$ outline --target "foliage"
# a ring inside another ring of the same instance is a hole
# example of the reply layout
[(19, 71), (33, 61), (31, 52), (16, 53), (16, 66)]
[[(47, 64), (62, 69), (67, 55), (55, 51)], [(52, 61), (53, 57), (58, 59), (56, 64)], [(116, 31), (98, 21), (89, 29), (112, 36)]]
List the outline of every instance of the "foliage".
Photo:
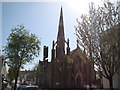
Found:
[(8, 66), (13, 67), (14, 69), (15, 85), (14, 90), (15, 90), (16, 85), (19, 73), (20, 68), (23, 68), (23, 65), (31, 61), (36, 57), (39, 55), (40, 47), (40, 42), (35, 35), (36, 34), (32, 34), (31, 32), (31, 34), (27, 31), (23, 25), (17, 25), (19, 26), (12, 29), (10, 34), (7, 40), (7, 44), (4, 49), (5, 56), (7, 61)]
[(69, 56), (67, 56), (67, 62), (71, 64), (73, 64), (73, 59)]
[(90, 4), (89, 9), (89, 15), (84, 15), (84, 13), (81, 17), (81, 21), (80, 22), (77, 18), (78, 25), (76, 28), (76, 34), (78, 41), (79, 46), (83, 49), (86, 54), (89, 61), (93, 63), (97, 66), (97, 68), (104, 77), (108, 79), (110, 83), (110, 87), (112, 88), (113, 86), (112, 79), (114, 75), (117, 71), (119, 66), (120, 66), (120, 61), (118, 55), (120, 48), (119, 39), (118, 41), (119, 30), (118, 30), (120, 26), (119, 25), (119, 14), (118, 9), (120, 8), (119, 4), (118, 6), (116, 6), (110, 2), (109, 1), (105, 1), (103, 4), (103, 7), (98, 6), (97, 10), (95, 6), (93, 3)]

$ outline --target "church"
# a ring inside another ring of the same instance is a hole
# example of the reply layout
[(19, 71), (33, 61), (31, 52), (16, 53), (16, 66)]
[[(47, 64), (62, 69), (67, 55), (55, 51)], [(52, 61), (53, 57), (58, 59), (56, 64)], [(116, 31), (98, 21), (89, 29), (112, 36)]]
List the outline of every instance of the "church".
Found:
[(69, 43), (69, 39), (66, 40), (65, 37), (64, 28), (63, 13), (62, 6), (60, 12), (59, 24), (58, 29), (57, 40), (52, 42), (51, 58), (51, 62), (48, 62), (48, 58), (47, 60), (48, 54), (48, 47), (46, 46), (44, 46), (44, 52), (43, 61), (39, 61), (39, 63), (36, 74), (36, 81), (37, 85), (41, 88), (84, 88), (86, 84), (87, 85), (90, 85), (95, 84), (96, 80), (96, 73), (94, 69), (94, 66), (91, 66), (85, 55), (84, 51), (81, 50), (77, 44), (77, 48), (71, 51), (70, 48)]

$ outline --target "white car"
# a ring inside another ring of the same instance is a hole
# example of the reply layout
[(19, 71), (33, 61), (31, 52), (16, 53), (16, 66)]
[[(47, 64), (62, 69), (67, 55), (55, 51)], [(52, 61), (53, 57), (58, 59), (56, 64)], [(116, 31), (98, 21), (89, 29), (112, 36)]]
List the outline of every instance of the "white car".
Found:
[(38, 86), (34, 86), (30, 85), (32, 86), (26, 86), (25, 90), (39, 90)]

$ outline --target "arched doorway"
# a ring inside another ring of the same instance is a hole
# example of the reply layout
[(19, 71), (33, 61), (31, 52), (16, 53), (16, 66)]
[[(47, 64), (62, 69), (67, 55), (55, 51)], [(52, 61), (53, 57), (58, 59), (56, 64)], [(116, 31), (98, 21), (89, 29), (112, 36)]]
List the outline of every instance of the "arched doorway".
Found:
[(81, 82), (80, 75), (77, 75), (76, 80), (76, 88), (81, 88)]

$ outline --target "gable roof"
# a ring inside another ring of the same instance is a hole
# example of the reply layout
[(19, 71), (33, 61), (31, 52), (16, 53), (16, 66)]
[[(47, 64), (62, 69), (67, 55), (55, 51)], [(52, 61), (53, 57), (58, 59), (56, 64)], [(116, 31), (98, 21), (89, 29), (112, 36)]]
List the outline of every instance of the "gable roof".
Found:
[(87, 56), (86, 55), (83, 50), (78, 47), (77, 48), (70, 52), (70, 56), (73, 58), (77, 58), (76, 57), (82, 60), (82, 61), (86, 61)]

